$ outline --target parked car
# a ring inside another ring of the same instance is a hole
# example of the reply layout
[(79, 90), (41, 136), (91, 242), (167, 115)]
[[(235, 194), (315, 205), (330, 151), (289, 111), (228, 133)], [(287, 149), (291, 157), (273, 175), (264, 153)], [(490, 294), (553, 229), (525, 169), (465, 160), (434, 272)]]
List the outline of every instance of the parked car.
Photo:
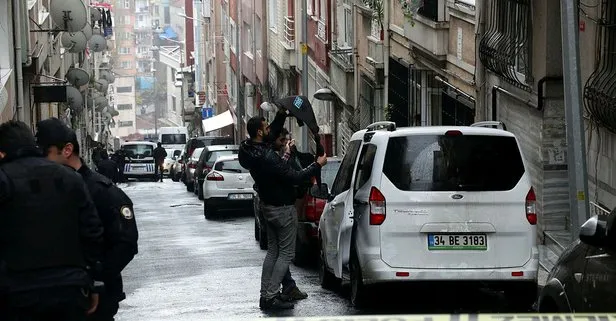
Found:
[(217, 158), (221, 156), (236, 155), (239, 153), (239, 145), (211, 145), (204, 148), (196, 165), (195, 176), (195, 180), (197, 183), (193, 186), (195, 186), (194, 191), (200, 200), (203, 200), (203, 192), (202, 188), (205, 177), (209, 172), (212, 168)]
[(542, 289), (538, 301), (538, 310), (543, 313), (588, 313), (613, 312), (616, 295), (616, 216), (614, 209), (609, 215), (592, 216), (581, 228), (578, 240), (566, 248), (549, 274), (545, 285)]
[(143, 141), (128, 141), (130, 142), (125, 142), (121, 145), (121, 149), (124, 150), (127, 160), (124, 166), (124, 175), (126, 179), (130, 178), (156, 180), (155, 173), (155, 162), (153, 156), (153, 152), (157, 145), (154, 143)]
[(171, 169), (176, 160), (176, 158), (180, 155), (181, 151), (178, 149), (166, 149), (167, 156), (165, 158), (163, 165), (163, 175), (165, 175), (169, 177), (171, 177)]
[(170, 176), (172, 180), (176, 182), (180, 181), (181, 177), (183, 174), (185, 168), (183, 159), (184, 159), (183, 155), (184, 151), (181, 151), (180, 155), (172, 158), (173, 162), (171, 167), (170, 170)]
[(195, 149), (212, 145), (234, 145), (234, 138), (229, 136), (198, 136), (200, 137), (195, 137), (188, 140), (184, 148), (184, 162), (187, 163), (189, 158), (192, 154)]
[[(318, 252), (318, 224), (326, 202), (325, 200), (312, 197), (308, 192), (304, 197), (298, 209), (298, 229), (296, 247), (295, 263), (300, 264), (307, 263), (314, 258), (316, 262)], [(267, 250), (267, 233), (259, 206), (258, 194), (255, 198), (254, 210), (255, 218), (255, 238), (259, 243), (261, 249)], [(337, 173), (341, 163), (341, 159), (337, 157), (328, 157), (328, 163), (322, 168), (321, 175), (322, 182), (331, 186)], [(313, 177), (313, 184), (317, 182)]]
[(248, 170), (244, 169), (239, 163), (237, 154), (230, 156), (221, 156), (215, 162), (212, 169), (206, 176), (203, 184), (204, 206), (204, 217), (208, 219), (220, 214), (220, 210), (235, 209), (251, 209), (253, 205), (254, 191), (252, 187), (254, 182)]
[(196, 165), (198, 161), (200, 156), (204, 149), (203, 147), (194, 150), (191, 156), (186, 164), (184, 174), (185, 178), (184, 182), (186, 185), (187, 191), (191, 192), (194, 190), (195, 178)]
[(360, 306), (370, 303), (370, 285), (386, 283), (429, 281), (467, 282), (488, 282), (496, 289), (502, 289), (509, 302), (521, 308), (531, 308), (536, 299), (539, 256), (536, 233), (536, 196), (530, 182), (530, 176), (516, 137), (499, 122), (482, 122), (469, 126), (396, 128), (393, 122), (379, 122), (353, 134), (330, 193), (328, 186), (314, 187), (310, 192), (314, 197), (328, 199), (319, 223), (320, 255), (320, 282), (326, 289), (343, 279), (350, 279), (352, 304)]

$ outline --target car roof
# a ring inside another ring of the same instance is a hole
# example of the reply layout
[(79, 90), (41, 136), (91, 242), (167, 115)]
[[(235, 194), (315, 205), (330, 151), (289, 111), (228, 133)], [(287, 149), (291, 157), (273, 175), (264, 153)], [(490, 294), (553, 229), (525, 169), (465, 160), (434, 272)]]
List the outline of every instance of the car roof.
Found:
[(217, 158), (215, 162), (217, 163), (220, 162), (236, 160), (238, 159), (238, 155), (230, 155), (232, 156), (226, 155), (228, 156), (221, 156)]
[(235, 150), (239, 149), (239, 145), (211, 145), (209, 146), (203, 147), (209, 151), (231, 150)]
[[(397, 137), (413, 135), (442, 135), (449, 131), (459, 131), (463, 134), (470, 135), (499, 136), (506, 137), (515, 137), (515, 135), (505, 130), (492, 128), (464, 126), (419, 126), (415, 127), (404, 127), (398, 128), (392, 131), (378, 130), (372, 132), (382, 133), (378, 135), (387, 135), (391, 137)], [(364, 129), (353, 134), (350, 140), (361, 140), (368, 131)]]

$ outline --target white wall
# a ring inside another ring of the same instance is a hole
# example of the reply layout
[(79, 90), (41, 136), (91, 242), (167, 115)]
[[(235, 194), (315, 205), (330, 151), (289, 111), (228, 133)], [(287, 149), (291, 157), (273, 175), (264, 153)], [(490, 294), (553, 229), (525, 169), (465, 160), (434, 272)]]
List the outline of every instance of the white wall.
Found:
[[(137, 132), (136, 129), (136, 114), (135, 91), (135, 77), (117, 77), (114, 83), (114, 108), (120, 112), (118, 116), (114, 117), (115, 127), (111, 128), (111, 131), (114, 136), (124, 137)], [(117, 105), (129, 104), (133, 106), (131, 110), (118, 110)], [(125, 93), (118, 93), (118, 88), (123, 87), (130, 87), (132, 88), (131, 92)], [(120, 126), (122, 122), (133, 122), (130, 126), (126, 125)]]

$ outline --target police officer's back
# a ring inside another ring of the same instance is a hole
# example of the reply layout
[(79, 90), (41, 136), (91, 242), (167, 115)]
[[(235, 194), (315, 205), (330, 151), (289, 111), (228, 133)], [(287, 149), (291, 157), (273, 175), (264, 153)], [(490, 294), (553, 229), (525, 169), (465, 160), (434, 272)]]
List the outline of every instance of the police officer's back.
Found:
[(114, 182), (114, 183), (118, 181), (119, 170), (117, 164), (113, 161), (109, 159), (107, 152), (103, 150), (100, 155), (101, 157), (99, 162), (97, 165), (97, 172), (106, 177), (110, 180)]
[(89, 307), (96, 308), (98, 295), (88, 295), (93, 288), (92, 278), (102, 254), (103, 232), (101, 222), (83, 181), (70, 169), (45, 159), (37, 148), (30, 130), (25, 123), (10, 121), (0, 125), (0, 205), (0, 281), (8, 294), (8, 306), (0, 320), (83, 320)]
[[(39, 144), (47, 153), (48, 158), (73, 168), (82, 176), (93, 199), (105, 229), (104, 257), (101, 278), (105, 284), (105, 291), (101, 296), (99, 307), (89, 320), (113, 320), (113, 316), (117, 313), (119, 302), (125, 298), (122, 281), (121, 272), (137, 253), (138, 232), (133, 212), (133, 204), (129, 197), (119, 188), (112, 184), (111, 180), (89, 168), (79, 156), (80, 149), (75, 132), (56, 118), (52, 118), (39, 122), (38, 129)], [(63, 150), (56, 154), (55, 150)]]

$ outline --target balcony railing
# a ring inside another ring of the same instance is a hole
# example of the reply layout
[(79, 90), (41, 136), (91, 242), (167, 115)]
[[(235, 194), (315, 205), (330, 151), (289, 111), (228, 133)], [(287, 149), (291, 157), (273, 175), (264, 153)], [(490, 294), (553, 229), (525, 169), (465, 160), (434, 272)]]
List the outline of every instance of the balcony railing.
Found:
[(295, 24), (294, 17), (290, 16), (285, 16), (284, 19), (284, 42), (288, 49), (293, 50), (291, 49), (295, 49)]
[(592, 216), (597, 215), (601, 216), (602, 215), (610, 215), (610, 210), (598, 204), (591, 201), (589, 203), (590, 211), (590, 215)]
[(330, 56), (335, 60), (339, 61), (339, 65), (341, 63), (345, 70), (345, 71), (349, 72), (353, 71), (353, 57), (354, 53), (352, 48), (338, 48), (336, 44), (330, 51)]
[(327, 42), (326, 31), (326, 26), (324, 21), (319, 20), (317, 23), (317, 37), (322, 40), (322, 41)]
[(371, 37), (368, 37), (368, 54), (366, 58), (367, 62), (376, 68), (381, 68), (384, 62), (383, 44), (382, 42)]

